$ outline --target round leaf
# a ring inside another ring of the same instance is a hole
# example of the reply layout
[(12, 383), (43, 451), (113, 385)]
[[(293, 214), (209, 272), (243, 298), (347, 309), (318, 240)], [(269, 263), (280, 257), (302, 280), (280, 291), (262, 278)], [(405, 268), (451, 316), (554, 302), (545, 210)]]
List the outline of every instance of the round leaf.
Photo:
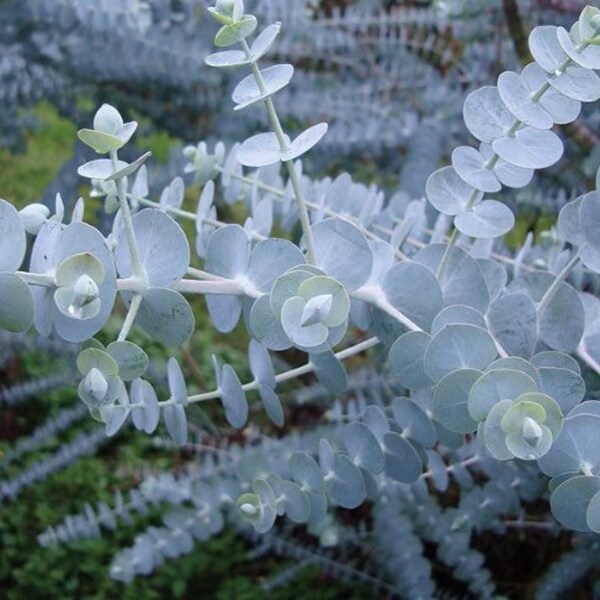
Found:
[(332, 395), (336, 396), (346, 392), (348, 385), (348, 378), (345, 370), (342, 364), (331, 351), (327, 351), (316, 354), (310, 354), (310, 360), (315, 368), (315, 373), (319, 381)]
[(470, 433), (476, 430), (478, 424), (471, 416), (468, 409), (468, 402), (469, 394), (473, 385), (481, 377), (481, 371), (473, 369), (459, 369), (444, 376), (433, 389), (433, 418), (450, 431), (458, 433)]
[(0, 272), (15, 272), (21, 265), (25, 256), (26, 246), (26, 235), (25, 230), (18, 212), (13, 206), (4, 200), (0, 200)]
[(251, 338), (248, 351), (250, 369), (256, 381), (260, 384), (274, 389), (276, 385), (275, 375), (272, 362), (268, 351), (266, 347), (255, 340)]
[(552, 477), (568, 472), (580, 472), (584, 469), (596, 470), (600, 465), (600, 445), (598, 441), (598, 433), (600, 426), (600, 417), (592, 414), (576, 414), (564, 420), (562, 429), (549, 452), (539, 460), (539, 465), (542, 471)]
[(419, 455), (411, 444), (400, 435), (394, 432), (385, 433), (384, 439), (385, 449), (384, 459), (385, 467), (385, 474), (392, 479), (404, 483), (413, 483), (418, 479), (422, 471), (422, 463)]
[(559, 161), (562, 156), (564, 148), (560, 139), (553, 131), (536, 129), (529, 127), (517, 130), (513, 137), (505, 137), (495, 140), (492, 144), (494, 151), (507, 162), (518, 167), (529, 169), (540, 169), (548, 167)]
[(280, 399), (273, 389), (273, 388), (266, 385), (259, 385), (259, 394), (265, 410), (268, 416), (275, 425), (282, 428), (284, 424), (284, 414)]
[(225, 47), (230, 46), (244, 39), (252, 33), (257, 28), (257, 19), (252, 15), (244, 15), (240, 21), (225, 26), (220, 29), (215, 37), (214, 44), (219, 47)]
[(244, 141), (237, 151), (237, 160), (241, 165), (255, 168), (264, 167), (275, 164), (281, 161), (281, 148), (276, 135), (270, 132), (255, 135)]
[(515, 121), (514, 117), (506, 108), (499, 95), (496, 87), (486, 86), (469, 94), (464, 102), (463, 115), (465, 123), (470, 132), (480, 141), (490, 143), (506, 134)]
[(504, 204), (500, 202), (492, 200), (484, 200), (468, 211), (460, 214), (455, 217), (455, 225), (460, 232), (468, 236), (476, 238), (494, 238), (499, 237), (507, 233), (513, 228), (515, 221), (514, 215), (511, 210)]
[(519, 293), (504, 295), (491, 304), (488, 316), (488, 320), (491, 331), (504, 349), (510, 354), (527, 358), (534, 352), (537, 339), (537, 321), (536, 306), (529, 296)]
[(253, 336), (268, 348), (272, 350), (284, 350), (289, 348), (292, 344), (284, 330), (279, 319), (274, 313), (271, 305), (269, 296), (265, 295), (257, 300), (253, 305), (250, 314), (250, 326)]
[(390, 304), (419, 326), (425, 329), (429, 329), (434, 318), (440, 311), (442, 307), (442, 291), (434, 274), (427, 268), (417, 263), (407, 262), (402, 262), (394, 265), (387, 274), (382, 284), (382, 290)]
[(286, 152), (282, 153), (281, 159), (284, 161), (293, 161), (309, 151), (324, 137), (328, 130), (328, 125), (325, 123), (320, 123), (306, 130), (291, 142)]
[(327, 487), (327, 493), (332, 500), (344, 508), (351, 509), (355, 508), (361, 504), (366, 498), (366, 492), (365, 483), (360, 470), (354, 464), (349, 457), (343, 454), (337, 454), (335, 458), (334, 471), (333, 469), (334, 478), (329, 481)]
[(468, 146), (462, 146), (453, 150), (452, 157), (452, 165), (459, 176), (469, 185), (478, 190), (485, 192), (495, 192), (500, 191), (502, 187), (494, 173), (493, 168), (486, 168), (486, 160), (479, 151)]
[(438, 313), (433, 322), (431, 328), (431, 334), (434, 335), (440, 331), (445, 325), (460, 324), (471, 324), (482, 328), (486, 328), (486, 321), (482, 314), (478, 311), (468, 306), (460, 305), (448, 306)]
[(554, 491), (551, 496), (550, 501), (551, 510), (554, 517), (561, 523), (570, 529), (578, 531), (589, 531), (587, 519), (588, 507), (592, 499), (600, 490), (600, 477), (592, 476), (575, 476), (560, 484)]
[(437, 441), (437, 433), (428, 414), (414, 401), (408, 398), (395, 398), (392, 403), (392, 412), (395, 420), (402, 431), (402, 435), (412, 440), (425, 447), (431, 447), (435, 445)]
[(240, 110), (252, 105), (271, 96), (287, 86), (293, 75), (294, 69), (292, 65), (288, 64), (277, 64), (269, 67), (261, 71), (263, 82), (262, 90), (259, 86), (254, 74), (250, 74), (239, 83), (234, 90), (232, 97), (236, 105), (235, 110)]
[(447, 374), (453, 371), (466, 368), (475, 369), (484, 369), (496, 358), (497, 352), (494, 342), (488, 332), (481, 328), (471, 325), (464, 325), (458, 324), (444, 326), (433, 338), (425, 354), (424, 361), (425, 372), (433, 381), (438, 381)]
[[(298, 247), (286, 240), (271, 238), (259, 242), (253, 248), (250, 255), (247, 274), (248, 278), (259, 291), (266, 293), (271, 291), (275, 279), (293, 267), (304, 263), (304, 256)], [(218, 244), (223, 244), (223, 239), (218, 239)]]
[(553, 120), (538, 100), (536, 103), (532, 98), (532, 91), (527, 85), (526, 80), (516, 73), (511, 71), (506, 71), (499, 76), (498, 81), (498, 91), (502, 100), (510, 112), (519, 120), (526, 124), (539, 129), (550, 129), (554, 124)]
[(428, 179), (426, 186), (426, 192), (429, 202), (441, 213), (449, 215), (456, 215), (464, 211), (467, 203), (474, 194), (481, 197), (481, 193), (475, 189), (459, 176), (453, 167), (444, 167), (434, 172)]
[(392, 374), (397, 381), (404, 387), (411, 390), (417, 390), (431, 386), (432, 382), (425, 372), (423, 362), (425, 353), (432, 337), (424, 332), (407, 332), (398, 338), (391, 347), (389, 354), (389, 361)]
[(585, 383), (582, 377), (578, 374), (569, 369), (549, 367), (537, 368), (541, 378), (541, 390), (556, 400), (565, 414), (575, 407), (584, 399), (586, 391)]
[(372, 254), (365, 236), (354, 226), (347, 222), (337, 218), (332, 218), (321, 221), (312, 227), (317, 265), (326, 274), (338, 280), (348, 291), (352, 291), (363, 285), (369, 277), (373, 263)]
[(377, 439), (365, 424), (357, 422), (352, 422), (344, 427), (342, 431), (342, 437), (345, 446), (350, 456), (356, 465), (366, 469), (376, 474), (381, 472), (384, 467), (384, 457), (379, 443)]
[[(180, 226), (169, 216), (159, 209), (144, 209), (134, 215), (132, 219), (140, 257), (149, 285), (153, 287), (170, 287), (184, 276), (190, 264), (190, 251), (186, 236)], [(119, 233), (115, 254), (117, 269), (122, 277), (130, 277), (134, 275), (125, 231), (123, 227)]]
[[(98, 230), (84, 223), (75, 222), (70, 224), (62, 230), (54, 252), (50, 255), (54, 266), (61, 265), (68, 257), (78, 254), (91, 254), (102, 263), (105, 275), (99, 287), (99, 310), (95, 316), (82, 320), (65, 315), (54, 304), (51, 317), (59, 337), (72, 342), (81, 342), (90, 338), (103, 328), (112, 311), (116, 294), (116, 276), (113, 257), (106, 244), (106, 240)], [(46, 301), (49, 299), (43, 299), (43, 295), (33, 296), (36, 303), (36, 312), (43, 309), (38, 305), (37, 300)]]
[(172, 404), (163, 408), (163, 418), (168, 432), (175, 444), (179, 446), (184, 446), (187, 442), (188, 432), (185, 408), (180, 404)]
[(142, 404), (142, 407), (135, 407), (131, 409), (132, 419), (134, 426), (148, 434), (152, 434), (158, 425), (160, 414), (160, 410), (156, 393), (154, 389), (150, 383), (141, 379), (137, 379), (132, 382), (130, 394), (131, 404)]
[(247, 422), (249, 409), (246, 397), (238, 377), (233, 368), (228, 364), (223, 367), (222, 378), (220, 384), (221, 398), (225, 411), (225, 416), (232, 427), (239, 429), (243, 427)]
[(513, 400), (525, 393), (538, 391), (535, 381), (523, 372), (512, 369), (504, 368), (486, 372), (475, 382), (470, 391), (468, 399), (468, 409), (471, 416), (477, 421), (483, 421), (493, 407), (502, 400)]
[[(442, 291), (444, 306), (464, 305), (474, 308), (484, 315), (487, 310), (489, 302), (489, 294), (487, 285), (481, 269), (477, 261), (461, 249), (455, 247), (452, 252), (446, 268), (440, 283)], [(415, 261), (425, 266), (435, 273), (443, 256), (446, 246), (442, 244), (431, 244), (414, 255)]]
[(148, 367), (148, 356), (140, 347), (133, 343), (128, 341), (121, 342), (112, 342), (107, 348), (108, 353), (114, 358), (119, 368), (119, 376), (125, 381), (131, 381), (139, 377), (145, 373)]
[(549, 74), (554, 74), (568, 58), (568, 57), (561, 47), (557, 37), (557, 27), (553, 26), (539, 26), (534, 28), (529, 37), (529, 46), (532, 54), (536, 62)]
[(195, 321), (191, 307), (182, 295), (170, 289), (158, 288), (151, 288), (144, 295), (135, 323), (155, 339), (168, 346), (179, 346), (189, 339), (194, 331)]
[(32, 294), (27, 284), (20, 279), (17, 275), (6, 273), (0, 273), (0, 329), (12, 332), (20, 332), (25, 331), (32, 325), (34, 314), (34, 310)]

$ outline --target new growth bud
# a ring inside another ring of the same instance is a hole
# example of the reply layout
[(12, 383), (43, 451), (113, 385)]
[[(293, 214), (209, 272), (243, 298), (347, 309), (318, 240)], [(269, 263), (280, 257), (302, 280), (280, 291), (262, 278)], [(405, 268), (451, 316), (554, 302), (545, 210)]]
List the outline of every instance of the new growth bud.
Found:
[(108, 390), (108, 383), (102, 372), (96, 368), (92, 368), (85, 378), (84, 383), (86, 389), (98, 402), (102, 402), (106, 395)]
[(37, 235), (44, 224), (50, 215), (50, 209), (45, 205), (38, 203), (34, 203), (27, 206), (20, 211), (19, 214), (24, 227), (27, 232), (33, 235)]

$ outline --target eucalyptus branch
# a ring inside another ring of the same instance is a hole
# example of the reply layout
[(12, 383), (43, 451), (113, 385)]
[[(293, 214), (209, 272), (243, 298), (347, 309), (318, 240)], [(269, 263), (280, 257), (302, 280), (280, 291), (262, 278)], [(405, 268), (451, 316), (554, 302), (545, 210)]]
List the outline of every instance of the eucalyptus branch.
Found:
[(126, 340), (133, 325), (143, 299), (143, 294), (134, 294), (131, 300), (128, 308), (127, 313), (117, 340), (118, 342), (122, 342)]
[[(477, 454), (464, 460), (458, 463), (453, 463), (446, 465), (445, 470), (448, 473), (452, 473), (458, 467), (465, 468), (476, 464), (481, 461), (481, 457)], [(434, 474), (432, 470), (427, 470), (422, 473), (419, 477), (419, 479), (424, 480), (433, 478)]]
[(597, 374), (600, 375), (600, 363), (591, 356), (586, 347), (584, 342), (581, 342), (577, 349), (577, 353), (581, 360)]
[(502, 521), (502, 524), (508, 527), (518, 529), (533, 529), (551, 531), (558, 531), (562, 529), (556, 522), (550, 521), (536, 521), (519, 519), (515, 520), (506, 519)]
[[(568, 57), (555, 72), (549, 75), (546, 81), (531, 97), (532, 102), (538, 102), (551, 87), (550, 81), (559, 77), (564, 73), (566, 69), (574, 63), (573, 59)], [(451, 236), (437, 271), (438, 278), (442, 278), (448, 266), (453, 249), (458, 239), (459, 233), (456, 228)], [(480, 194), (479, 190), (474, 188), (465, 206), (465, 212), (474, 206)], [(507, 136), (512, 136), (525, 125), (521, 120), (517, 118), (507, 132)], [(489, 170), (493, 169), (500, 157), (495, 150), (488, 160), (485, 166)], [(590, 42), (583, 42), (577, 46), (577, 51), (580, 52), (589, 46)], [(600, 26), (595, 29), (596, 35), (600, 30)]]
[(576, 252), (567, 264), (563, 268), (546, 291), (537, 306), (536, 310), (538, 315), (542, 314), (554, 297), (561, 285), (565, 281), (580, 262), (579, 252)]
[(223, 279), (222, 277), (206, 272), (206, 271), (190, 267), (187, 271), (187, 274), (197, 279), (203, 280), (222, 281)]
[(224, 279), (216, 280), (207, 280), (183, 279), (175, 284), (174, 289), (182, 293), (199, 294), (232, 295), (244, 295), (255, 298), (259, 298), (262, 294), (259, 292), (248, 283), (244, 284), (243, 282), (236, 280), (228, 280)]
[[(187, 405), (218, 400), (229, 425), (238, 431), (228, 447), (211, 452), (200, 473), (181, 481), (150, 481), (141, 501), (115, 503), (126, 510), (167, 501), (171, 505), (164, 527), (153, 527), (117, 560), (111, 573), (125, 581), (219, 531), (232, 508), (259, 533), (267, 533), (284, 514), (329, 545), (366, 538), (366, 531), (348, 537), (333, 508), (354, 509), (368, 500), (369, 537), (394, 538), (391, 551), (381, 548), (404, 597), (435, 597), (436, 587), (420, 538), (437, 545), (437, 556), (478, 598), (495, 595), (479, 551), (469, 546), (472, 533), (491, 526), (499, 530), (504, 513), (520, 515), (504, 527), (525, 528), (525, 503), (547, 498), (547, 477), (553, 480), (550, 503), (555, 518), (567, 528), (600, 533), (599, 459), (594, 434), (600, 427), (600, 409), (585, 387), (591, 370), (600, 373), (600, 350), (595, 338), (600, 322), (600, 300), (576, 278), (563, 299), (561, 289), (580, 261), (578, 253), (552, 278), (543, 270), (564, 253), (565, 244), (581, 249), (586, 274), (600, 272), (598, 192), (586, 194), (563, 207), (556, 231), (537, 244), (530, 235), (514, 259), (491, 249), (514, 225), (514, 213), (503, 203), (482, 198), (506, 185), (523, 188), (535, 170), (556, 163), (565, 149), (552, 124), (572, 120), (581, 103), (600, 99), (600, 48), (596, 48), (600, 9), (586, 8), (573, 28), (536, 27), (529, 41), (536, 63), (522, 73), (501, 74), (496, 87), (471, 92), (463, 109), (465, 124), (482, 146), (456, 148), (451, 166), (437, 170), (427, 181), (427, 199), (442, 215), (435, 221), (423, 202), (397, 195), (385, 206), (382, 191), (342, 178), (310, 181), (297, 160), (318, 143), (328, 130), (324, 122), (308, 128), (292, 141), (286, 136), (272, 97), (292, 80), (292, 65), (257, 66), (280, 33), (280, 22), (267, 25), (249, 46), (246, 41), (259, 27), (255, 16), (244, 12), (244, 0), (219, 0), (208, 9), (219, 25), (214, 44), (223, 49), (205, 58), (213, 68), (252, 67), (231, 94), (237, 110), (264, 102), (271, 130), (249, 137), (227, 153), (221, 141), (210, 152), (205, 142), (184, 148), (185, 169), (202, 189), (196, 210), (184, 210), (186, 186), (183, 175), (170, 181), (156, 203), (150, 199), (146, 154), (127, 165), (116, 155), (137, 130), (113, 107), (104, 104), (94, 115), (93, 128), (78, 131), (79, 139), (101, 156), (80, 166), (77, 173), (93, 182), (94, 197), (103, 196), (108, 214), (122, 207), (108, 236), (83, 221), (83, 201), (79, 201), (69, 224), (60, 197), (53, 216), (46, 206), (32, 205), (20, 210), (0, 199), (0, 328), (12, 331), (36, 330), (81, 345), (77, 360), (79, 398), (112, 437), (129, 421), (137, 429), (151, 435), (162, 421), (175, 445), (184, 448), (189, 438)], [(220, 334), (247, 330), (249, 377), (244, 384), (225, 356), (212, 356), (217, 389), (195, 394), (175, 356), (167, 360), (168, 391), (160, 402), (145, 348), (127, 339), (134, 324), (156, 343), (182, 351), (198, 382), (203, 379), (191, 354), (196, 295), (204, 295), (209, 320)], [(333, 398), (330, 412), (317, 411), (309, 426), (298, 435), (287, 421), (277, 387), (310, 374), (316, 383), (294, 390), (298, 403)], [(72, 539), (111, 524), (111, 510), (70, 520), (45, 540)], [(214, 185), (220, 174), (226, 202), (244, 201), (252, 210), (243, 226), (218, 219)], [(106, 328), (120, 293), (129, 305), (116, 341), (104, 345), (96, 336)], [(288, 427), (276, 442), (248, 423), (260, 409), (276, 428)], [(361, 356), (359, 369), (348, 373), (341, 363), (378, 345), (385, 340), (377, 360)], [(299, 219), (306, 247), (270, 234), (279, 227), (287, 232)], [(309, 357), (292, 369), (279, 353), (289, 350)], [(456, 479), (451, 506), (445, 503), (449, 472)], [(28, 234), (35, 235), (27, 274), (24, 270)], [(22, 485), (0, 482), (0, 497)], [(536, 291), (546, 279), (551, 282), (539, 301)], [(537, 262), (519, 268), (529, 250)], [(218, 429), (209, 423), (204, 435), (218, 437)], [(176, 220), (194, 222), (197, 227), (181, 227)], [(561, 311), (549, 310), (560, 296)], [(416, 552), (397, 551), (400, 542)], [(515, 265), (510, 279), (504, 265)]]
[[(198, 221), (198, 216), (194, 213), (173, 207), (169, 206), (164, 207), (157, 203), (147, 199), (140, 199), (139, 202), (141, 205), (159, 209), (180, 218), (191, 221), (196, 222)], [(217, 228), (223, 227), (227, 225), (225, 222), (207, 217), (202, 217), (201, 220), (202, 224), (213, 226)], [(252, 236), (257, 240), (265, 239), (265, 237), (253, 231)]]
[[(376, 337), (372, 337), (355, 345), (335, 353), (335, 357), (340, 361), (345, 360), (363, 352), (379, 344), (379, 339)], [(312, 373), (315, 369), (315, 365), (310, 361), (304, 365), (274, 376), (277, 384), (296, 379), (301, 376)], [(198, 403), (218, 399), (222, 397), (222, 391), (218, 389), (213, 391), (195, 395), (189, 396), (187, 400), (188, 403)], [(243, 392), (258, 391), (260, 383), (254, 379), (254, 381), (241, 385)], [(174, 404), (174, 398), (159, 402), (160, 407), (170, 406)], [(130, 405), (130, 408), (135, 408), (137, 405)]]
[[(119, 177), (115, 182), (125, 230), (130, 254), (133, 271), (137, 278), (144, 279), (144, 271), (141, 263), (137, 241), (135, 235), (129, 203), (126, 196), (126, 192), (124, 186), (123, 178)], [(117, 150), (110, 151), (110, 159), (112, 163), (114, 173), (118, 172), (118, 155)]]
[(380, 288), (370, 287), (365, 286), (351, 293), (352, 297), (369, 303), (391, 316), (410, 330), (413, 331), (424, 331), (420, 327), (407, 317), (400, 311), (395, 308), (388, 302)]
[(24, 281), (30, 285), (42, 287), (56, 287), (56, 283), (55, 278), (53, 274), (39, 273), (34, 273), (22, 271), (16, 271), (16, 275), (18, 276)]
[[(382, 238), (363, 225), (358, 220), (339, 213), (326, 206), (321, 206), (311, 201), (305, 200), (304, 202), (307, 207), (316, 211), (321, 211), (325, 216), (338, 218), (346, 221), (360, 228), (363, 233), (370, 239), (377, 240), (381, 240)], [(276, 187), (237, 173), (230, 173), (229, 176), (252, 187), (256, 187), (273, 195), (276, 201), (284, 201), (288, 198), (284, 190)], [(400, 260), (408, 260), (407, 256), (399, 250), (395, 249), (395, 255)], [(223, 167), (218, 167), (217, 170), (222, 173), (224, 171)], [(377, 225), (372, 228), (377, 229)], [(390, 230), (384, 230), (385, 233)]]
[[(283, 161), (286, 167), (293, 189), (305, 241), (307, 254), (307, 260), (309, 264), (316, 265), (316, 258), (309, 215), (307, 209), (306, 201), (304, 197), (301, 185), (296, 172), (293, 160)], [(278, 140), (282, 152), (286, 152), (288, 148), (287, 138), (282, 127), (272, 99), (267, 97), (264, 101), (272, 128)], [(247, 58), (252, 61), (252, 71), (261, 93), (265, 93), (266, 89), (262, 74), (256, 60), (252, 60), (252, 54), (246, 40), (242, 38), (241, 43)]]

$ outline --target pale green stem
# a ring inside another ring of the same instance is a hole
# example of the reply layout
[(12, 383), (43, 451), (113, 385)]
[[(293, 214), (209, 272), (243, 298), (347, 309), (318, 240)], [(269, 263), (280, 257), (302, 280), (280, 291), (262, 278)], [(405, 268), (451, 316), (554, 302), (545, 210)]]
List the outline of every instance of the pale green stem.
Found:
[[(378, 240), (385, 241), (379, 236), (363, 226), (360, 222), (355, 219), (340, 214), (327, 207), (320, 206), (315, 203), (305, 200), (306, 206), (314, 210), (322, 211), (324, 215), (335, 217), (350, 223), (361, 230), (366, 237), (372, 240)], [(275, 201), (283, 201), (288, 197), (284, 191), (275, 187), (242, 175), (232, 173), (228, 175), (250, 186), (260, 189), (273, 195)], [(395, 256), (400, 260), (409, 260), (407, 256), (399, 250), (395, 249)], [(221, 167), (216, 167), (221, 173), (225, 170)]]
[[(284, 165), (286, 166), (295, 196), (298, 208), (300, 220), (303, 231), (307, 254), (307, 261), (309, 264), (316, 265), (316, 256), (309, 215), (299, 179), (293, 161), (284, 161)], [(270, 99), (267, 102), (273, 103)]]
[(352, 297), (366, 302), (375, 306), (394, 318), (410, 330), (415, 331), (424, 331), (420, 327), (389, 303), (380, 288), (364, 286), (363, 287), (351, 293)]
[[(469, 458), (459, 463), (461, 467), (467, 467), (477, 463), (480, 461), (480, 457), (477, 455)], [(429, 470), (422, 473), (419, 478), (422, 479), (428, 479), (433, 477), (433, 471)], [(450, 473), (455, 469), (456, 465), (451, 463), (450, 465), (446, 466), (446, 472)]]
[[(496, 349), (500, 357), (504, 358), (508, 358), (509, 356), (508, 352), (505, 350), (498, 340), (492, 333), (491, 331), (487, 331), (492, 338), (496, 347)], [(486, 322), (487, 324), (487, 319)]]
[[(363, 287), (351, 293), (351, 297), (367, 302), (383, 311), (395, 319), (402, 324), (408, 329), (412, 331), (424, 331), (418, 325), (400, 311), (391, 305), (380, 288), (376, 287), (363, 286)], [(492, 333), (489, 333), (495, 344), (498, 354), (502, 357), (508, 357), (509, 355)]]
[(581, 342), (577, 349), (577, 354), (582, 360), (584, 362), (600, 376), (600, 365), (588, 352), (583, 342)]
[[(141, 205), (150, 207), (165, 211), (166, 212), (187, 220), (197, 221), (197, 215), (194, 213), (173, 207), (169, 206), (163, 208), (159, 203), (146, 199), (140, 199), (139, 202)], [(217, 227), (221, 227), (225, 225), (225, 223), (208, 217), (203, 217), (203, 223)]]
[[(18, 271), (15, 274), (28, 284), (31, 285), (43, 287), (57, 287), (57, 286), (54, 274), (46, 273), (33, 273)], [(125, 292), (142, 293), (145, 289), (144, 282), (136, 277), (132, 277), (128, 278), (116, 279), (116, 287), (118, 291)]]
[[(197, 215), (194, 213), (173, 207), (162, 207), (160, 204), (147, 199), (140, 199), (139, 201), (140, 205), (146, 206), (159, 209), (176, 216), (184, 219), (196, 222), (198, 219)], [(220, 228), (229, 224), (209, 217), (202, 217), (202, 223)], [(253, 233), (253, 237), (258, 240), (262, 240), (267, 238), (257, 233)]]
[(544, 294), (537, 306), (536, 312), (539, 317), (540, 316), (554, 297), (560, 286), (568, 277), (579, 262), (579, 253), (576, 253), (570, 261), (564, 267)]
[[(377, 345), (379, 341), (378, 337), (373, 337), (334, 354), (336, 358), (341, 361), (356, 355), (369, 349)], [(300, 367), (282, 373), (275, 376), (276, 383), (282, 383), (312, 372), (316, 369), (310, 361), (308, 363)], [(205, 393), (194, 395), (188, 397), (188, 403), (195, 403), (209, 401), (221, 398), (221, 392), (217, 390)], [(242, 389), (246, 392), (255, 391), (259, 389), (259, 384), (256, 380), (242, 385)], [(158, 403), (162, 407), (167, 406), (174, 403), (172, 398)]]
[(132, 292), (136, 294), (142, 294), (147, 290), (144, 280), (139, 279), (134, 276), (134, 277), (119, 279), (116, 282), (116, 286), (118, 291), (123, 292)]
[(143, 294), (135, 294), (133, 297), (129, 306), (128, 311), (119, 334), (117, 341), (122, 342), (126, 340), (133, 325), (143, 299)]
[[(266, 184), (259, 180), (257, 181), (249, 177), (235, 173), (230, 173), (229, 176), (250, 186), (255, 186), (262, 190), (270, 193), (282, 200), (287, 197), (286, 193), (282, 189)], [(220, 172), (224, 172), (224, 168), (219, 166), (215, 168)], [(310, 207), (316, 206), (307, 201), (307, 205)]]
[[(449, 263), (453, 250), (456, 245), (459, 235), (459, 231), (455, 228), (449, 238), (448, 243), (445, 250), (437, 270), (436, 274), (438, 279), (442, 281)], [(465, 210), (470, 207), (470, 198), (465, 207)]]
[[(312, 265), (316, 265), (316, 257), (310, 221), (306, 203), (298, 176), (296, 172), (293, 160), (283, 161), (286, 167), (293, 190), (298, 210), (305, 241), (307, 253), (307, 262)], [(284, 152), (288, 150), (288, 145), (287, 138), (282, 127), (273, 102), (271, 98), (266, 98), (264, 101), (272, 128), (278, 140), (280, 146), (280, 150)], [(258, 87), (262, 94), (266, 89), (262, 74), (256, 62), (252, 61), (252, 71)], [(246, 41), (242, 39), (241, 43), (245, 53), (248, 58), (252, 57), (250, 49)]]
[(182, 293), (199, 294), (230, 295), (248, 295), (252, 297), (258, 297), (262, 295), (258, 292), (247, 285), (243, 285), (241, 281), (224, 279), (220, 280), (207, 280), (183, 279), (173, 285), (173, 289)]
[[(140, 257), (134, 230), (130, 208), (127, 199), (122, 177), (115, 181), (122, 215), (123, 223), (125, 228), (129, 251), (131, 259), (133, 272), (138, 278), (143, 279), (145, 276)], [(110, 157), (114, 172), (118, 172), (118, 155), (116, 150), (110, 152)]]
[(551, 530), (562, 529), (556, 522), (542, 521), (509, 520), (504, 520), (503, 524), (508, 527), (520, 529), (534, 529)]
[(37, 286), (46, 287), (56, 287), (56, 283), (55, 278), (53, 274), (39, 273), (32, 273), (21, 271), (17, 271), (15, 274), (28, 284)]
[(225, 279), (225, 278), (206, 272), (206, 271), (190, 267), (187, 270), (187, 274), (197, 279), (203, 280), (216, 281), (221, 281)]

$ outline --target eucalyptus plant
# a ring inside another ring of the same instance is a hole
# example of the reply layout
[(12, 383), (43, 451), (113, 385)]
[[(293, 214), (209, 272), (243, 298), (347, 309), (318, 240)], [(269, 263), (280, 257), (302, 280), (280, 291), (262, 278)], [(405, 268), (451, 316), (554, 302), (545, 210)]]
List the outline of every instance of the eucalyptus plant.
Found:
[[(39, 334), (78, 343), (79, 397), (111, 436), (127, 423), (151, 435), (162, 420), (176, 445), (188, 442), (187, 406), (218, 400), (232, 429), (249, 425), (251, 403), (259, 402), (276, 428), (285, 426), (285, 406), (278, 394), (285, 383), (313, 373), (330, 396), (343, 398), (351, 382), (343, 362), (359, 355), (394, 396), (387, 402), (369, 402), (333, 428), (315, 429), (309, 443), (284, 445), (285, 461), (272, 468), (251, 451), (237, 468), (237, 478), (225, 493), (202, 500), (206, 527), (220, 530), (220, 505), (237, 506), (237, 516), (265, 534), (282, 515), (323, 534), (335, 507), (354, 509), (366, 501), (391, 502), (397, 493), (427, 503), (426, 478), (445, 490), (449, 470), (468, 481), (470, 466), (511, 461), (517, 470), (548, 475), (552, 514), (564, 527), (600, 534), (600, 405), (585, 388), (600, 372), (600, 301), (596, 294), (600, 269), (600, 192), (592, 191), (564, 206), (555, 230), (511, 256), (500, 242), (516, 223), (510, 207), (487, 195), (528, 185), (537, 170), (553, 166), (563, 155), (563, 142), (553, 126), (576, 120), (583, 103), (600, 100), (600, 8), (586, 7), (570, 30), (549, 25), (533, 29), (528, 42), (534, 61), (520, 72), (503, 72), (496, 83), (469, 94), (464, 105), (464, 122), (478, 146), (461, 146), (452, 153), (451, 164), (432, 173), (427, 182), (427, 198), (412, 198), (401, 192), (386, 200), (381, 190), (353, 182), (348, 175), (311, 181), (299, 160), (327, 135), (327, 125), (319, 122), (294, 136), (285, 131), (276, 106), (276, 94), (291, 83), (294, 67), (280, 63), (262, 70), (260, 61), (276, 42), (282, 25), (271, 23), (255, 36), (259, 21), (245, 12), (243, 0), (219, 0), (208, 10), (220, 27), (214, 41), (220, 49), (205, 60), (213, 68), (250, 70), (233, 91), (234, 111), (265, 108), (270, 128), (233, 146), (199, 144), (185, 149), (186, 171), (202, 189), (196, 211), (184, 210), (185, 180), (177, 177), (156, 201), (148, 197), (147, 153), (128, 164), (118, 154), (136, 132), (136, 122), (125, 123), (116, 108), (104, 104), (78, 138), (102, 156), (78, 168), (115, 218), (108, 236), (82, 221), (84, 201), (80, 200), (68, 224), (60, 196), (53, 215), (34, 205), (19, 212), (8, 202), (0, 201), (0, 327), (21, 332), (33, 326)], [(233, 368), (214, 357), (216, 388), (192, 395), (177, 359), (168, 360), (168, 397), (161, 398), (149, 378), (147, 352), (129, 339), (133, 327), (173, 349), (187, 341), (196, 329), (190, 302), (204, 295), (208, 314), (217, 330), (231, 333), (241, 320), (251, 340), (247, 354), (253, 379), (243, 384)], [(117, 295), (126, 308), (118, 338), (106, 346), (95, 339), (114, 310)], [(178, 513), (171, 525), (189, 541), (208, 535), (192, 513)], [(149, 556), (145, 539), (128, 556), (128, 568), (146, 573), (159, 558)], [(221, 206), (241, 201), (250, 213), (243, 225), (220, 221)], [(292, 348), (308, 355), (304, 364), (283, 371), (272, 355)], [(504, 498), (496, 486), (490, 493), (500, 511), (510, 512), (517, 500)], [(194, 221), (196, 238), (191, 244), (178, 221)], [(28, 233), (33, 239), (29, 269), (22, 270)], [(286, 239), (273, 236), (274, 226), (289, 234)], [(132, 572), (121, 569), (115, 576), (128, 580)], [(466, 501), (464, 516), (477, 520)]]

